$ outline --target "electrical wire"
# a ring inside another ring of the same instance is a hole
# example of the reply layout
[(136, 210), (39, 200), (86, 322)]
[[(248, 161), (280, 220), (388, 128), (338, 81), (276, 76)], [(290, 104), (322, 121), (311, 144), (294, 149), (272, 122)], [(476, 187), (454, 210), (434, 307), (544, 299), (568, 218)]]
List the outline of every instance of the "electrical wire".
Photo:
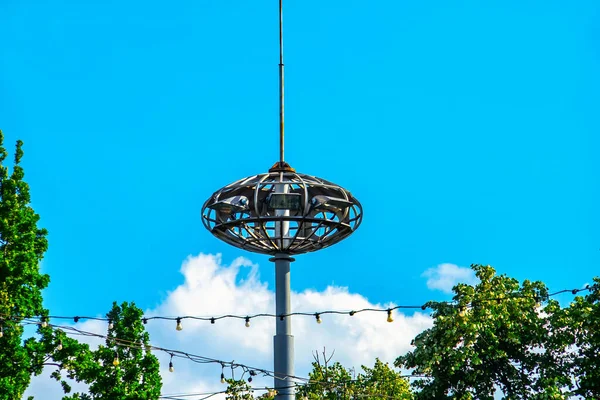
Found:
[[(251, 375), (262, 374), (280, 380), (290, 381), (295, 380), (295, 385), (278, 389), (283, 389), (315, 384), (328, 386), (328, 390), (337, 388), (336, 384), (312, 380), (308, 378), (296, 376), (276, 376), (274, 371), (268, 370), (230, 361), (216, 359), (183, 351), (138, 343), (118, 338), (110, 334), (105, 335), (87, 331), (71, 326), (56, 325), (48, 322), (52, 319), (62, 320), (71, 319), (78, 323), (81, 319), (103, 321), (113, 324), (109, 318), (77, 316), (73, 317), (61, 316), (43, 316), (36, 320), (32, 319), (0, 314), (0, 328), (2, 320), (12, 320), (24, 326), (35, 325), (61, 330), (67, 335), (93, 337), (105, 340), (113, 345), (120, 347), (143, 349), (163, 352), (170, 356), (170, 368), (173, 358), (186, 359), (195, 363), (204, 364), (219, 364), (223, 371), (226, 367), (231, 369), (233, 377), (234, 370), (239, 368), (243, 370), (242, 376), (247, 373)], [(359, 313), (373, 312), (378, 313), (387, 313), (389, 322), (391, 322), (391, 312), (400, 309), (419, 309), (436, 308), (436, 304), (457, 305), (456, 301), (431, 301), (420, 306), (401, 305), (383, 309), (369, 308), (348, 311), (328, 310), (317, 312), (298, 312), (282, 315), (269, 314), (263, 313), (251, 315), (224, 315), (216, 317), (199, 317), (191, 316), (173, 317), (155, 316), (141, 318), (144, 323), (152, 319), (177, 321), (178, 330), (181, 328), (181, 320), (190, 319), (215, 322), (226, 318), (243, 319), (248, 325), (249, 319), (261, 317), (276, 317), (283, 318), (293, 316), (307, 316), (316, 317), (318, 323), (321, 315), (346, 315), (353, 316)], [(597, 283), (592, 286), (588, 285), (584, 288), (559, 290), (548, 294), (542, 298), (533, 296), (523, 296), (517, 292), (512, 296), (501, 297), (478, 300), (477, 303), (486, 302), (499, 302), (518, 297), (523, 298), (530, 298), (539, 302), (544, 301), (561, 294), (570, 293), (575, 295), (581, 292), (599, 289)], [(220, 394), (225, 394), (226, 390), (217, 392), (190, 394), (162, 395), (160, 399), (171, 400), (191, 400), (183, 397), (206, 396), (196, 400), (205, 400)], [(422, 375), (401, 375), (397, 378), (429, 378)], [(273, 390), (268, 388), (248, 388), (252, 390)], [(476, 302), (471, 302), (465, 306), (473, 306)], [(61, 368), (60, 364), (50, 364)], [(363, 397), (360, 395), (355, 393), (355, 397)], [(385, 398), (387, 396), (376, 396)]]
[[(199, 364), (218, 364), (223, 368), (230, 368), (232, 372), (236, 369), (240, 368), (246, 373), (251, 371), (280, 380), (286, 380), (293, 379), (299, 381), (306, 382), (310, 379), (297, 376), (276, 376), (274, 371), (269, 370), (235, 362), (216, 359), (179, 350), (166, 348), (148, 344), (148, 345), (123, 339), (120, 339), (111, 335), (107, 335), (86, 331), (70, 326), (64, 326), (47, 323), (47, 326), (57, 330), (62, 330), (66, 335), (93, 337), (106, 340), (119, 347), (163, 352), (172, 357), (177, 358), (186, 359)], [(41, 325), (42, 322), (31, 320), (23, 320), (25, 324)]]
[[(244, 321), (249, 328), (250, 320), (258, 318), (278, 318), (282, 320), (285, 318), (295, 316), (302, 316), (315, 317), (319, 322), (321, 316), (328, 315), (340, 315), (353, 316), (363, 313), (385, 313), (389, 316), (392, 311), (399, 310), (422, 310), (433, 309), (438, 305), (456, 305), (457, 301), (430, 301), (420, 305), (399, 305), (387, 308), (365, 308), (353, 310), (327, 310), (315, 312), (295, 312), (284, 314), (259, 313), (246, 315), (240, 315), (230, 314), (215, 316), (143, 316), (140, 320), (145, 324), (153, 320), (176, 321), (178, 330), (182, 329), (182, 321), (186, 320), (207, 321), (215, 325), (216, 321), (228, 319), (235, 319)], [(523, 296), (518, 292), (513, 293), (514, 297), (527, 298), (541, 302), (546, 301), (551, 297), (566, 293), (576, 294), (598, 288), (598, 284), (588, 285), (584, 288), (570, 289), (564, 289), (550, 293), (542, 298), (531, 296)], [(70, 316), (50, 315), (48, 316), (30, 316), (26, 318), (38, 317), (44, 320), (52, 319), (57, 320), (73, 320), (76, 324), (82, 320), (101, 321), (109, 323), (113, 322), (108, 318), (103, 317), (81, 316)], [(471, 306), (477, 303), (488, 302), (496, 302), (505, 301), (511, 299), (510, 294), (509, 297), (501, 297), (478, 300), (470, 303), (465, 306)], [(0, 314), (0, 320), (12, 318), (17, 320), (25, 317), (4, 314)]]
[[(276, 388), (250, 388), (255, 391), (268, 390), (277, 390), (297, 388), (307, 385), (321, 385), (329, 389), (337, 388), (339, 384), (329, 382), (319, 381), (304, 377), (296, 376), (276, 376), (274, 371), (269, 370), (235, 362), (216, 359), (183, 351), (179, 350), (165, 348), (149, 344), (145, 344), (117, 338), (111, 335), (105, 335), (83, 330), (70, 326), (64, 326), (47, 323), (47, 327), (64, 332), (66, 335), (77, 336), (93, 337), (110, 341), (116, 346), (133, 349), (141, 349), (164, 352), (171, 357), (186, 359), (199, 364), (219, 364), (223, 371), (226, 367), (231, 368), (233, 377), (233, 371), (239, 368), (244, 371), (242, 376), (246, 373), (253, 375), (261, 374), (275, 379), (288, 381), (295, 380), (294, 385)], [(161, 398), (174, 400), (179, 398), (197, 395), (206, 395), (206, 399), (219, 394), (223, 394), (227, 391), (220, 391), (211, 393), (164, 395)], [(399, 375), (395, 379), (420, 378), (427, 377), (420, 375)], [(43, 322), (32, 320), (25, 320), (21, 323), (29, 325), (41, 325)], [(60, 364), (51, 363), (51, 365), (61, 368)], [(342, 383), (350, 383), (358, 380), (348, 380)]]

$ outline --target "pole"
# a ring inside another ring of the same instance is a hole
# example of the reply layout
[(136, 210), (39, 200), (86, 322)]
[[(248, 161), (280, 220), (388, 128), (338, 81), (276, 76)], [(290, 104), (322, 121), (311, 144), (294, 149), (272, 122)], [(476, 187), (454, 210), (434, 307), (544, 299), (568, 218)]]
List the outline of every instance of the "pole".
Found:
[(294, 338), (291, 333), (291, 317), (287, 316), (282, 319), (278, 316), (291, 314), (290, 295), (290, 264), (295, 260), (288, 255), (284, 254), (279, 254), (269, 260), (275, 262), (276, 305), (276, 334), (274, 337), (274, 386), (278, 393), (277, 400), (295, 400), (295, 393), (294, 384), (291, 378), (294, 374)]
[[(295, 391), (291, 377), (294, 375), (294, 338), (291, 333), (291, 317), (287, 316), (283, 318), (278, 317), (291, 314), (290, 295), (290, 264), (295, 260), (286, 254), (278, 254), (271, 259), (275, 264), (276, 304), (276, 334), (274, 338), (274, 386), (278, 393), (277, 400), (295, 400)], [(280, 162), (283, 166), (284, 158), (284, 70), (283, 47), (283, 9), (282, 0), (279, 0), (279, 103), (280, 125)], [(280, 249), (286, 249), (289, 244), (285, 238), (289, 236), (289, 221), (276, 222), (276, 236), (279, 240), (278, 245)], [(276, 185), (276, 193), (287, 193), (287, 185)], [(290, 211), (277, 210), (276, 215), (281, 216), (288, 216)], [(284, 175), (280, 172), (280, 182)]]
[(284, 69), (283, 46), (283, 11), (282, 0), (279, 0), (279, 48), (280, 52), (279, 63), (279, 103), (280, 125), (280, 162), (283, 163), (284, 161)]

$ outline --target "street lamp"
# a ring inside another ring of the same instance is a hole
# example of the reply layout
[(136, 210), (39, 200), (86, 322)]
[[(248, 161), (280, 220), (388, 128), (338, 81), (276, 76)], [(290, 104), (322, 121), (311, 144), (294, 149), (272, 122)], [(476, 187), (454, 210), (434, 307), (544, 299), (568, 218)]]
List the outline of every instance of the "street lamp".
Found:
[(318, 177), (297, 173), (284, 159), (284, 77), (282, 0), (279, 0), (280, 32), (279, 92), (280, 102), (280, 160), (271, 167), (268, 172), (243, 178), (216, 191), (202, 206), (202, 220), (205, 227), (216, 237), (233, 246), (252, 252), (271, 255), (270, 261), (275, 262), (276, 304), (276, 334), (274, 338), (274, 385), (278, 393), (278, 399), (290, 400), (294, 398), (293, 382), (294, 366), (293, 337), (291, 333), (290, 280), (290, 263), (295, 260), (291, 256), (323, 249), (339, 242), (352, 234), (362, 222), (362, 208), (360, 202), (345, 188)]

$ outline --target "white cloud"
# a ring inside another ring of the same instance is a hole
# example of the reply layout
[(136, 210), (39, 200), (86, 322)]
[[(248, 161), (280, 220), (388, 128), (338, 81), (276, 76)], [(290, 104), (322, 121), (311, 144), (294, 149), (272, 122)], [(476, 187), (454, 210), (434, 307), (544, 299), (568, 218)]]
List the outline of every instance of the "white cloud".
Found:
[[(322, 324), (317, 324), (314, 317), (292, 317), (292, 328), (295, 339), (296, 376), (307, 376), (313, 360), (312, 351), (327, 349), (328, 354), (335, 350), (334, 360), (346, 366), (360, 368), (361, 364), (372, 365), (376, 357), (391, 363), (399, 356), (410, 349), (410, 341), (417, 334), (432, 325), (430, 316), (417, 311), (413, 316), (395, 312), (393, 324), (386, 322), (387, 315), (383, 313), (368, 313), (352, 315), (322, 315)], [(211, 316), (227, 314), (243, 315), (262, 313), (274, 313), (274, 291), (260, 279), (258, 266), (243, 258), (237, 258), (229, 265), (224, 265), (220, 255), (200, 254), (185, 261), (180, 269), (185, 281), (168, 294), (164, 301), (155, 308), (146, 311), (146, 315), (179, 316)], [(174, 321), (150, 320), (147, 326), (153, 345), (183, 351), (216, 359), (236, 362), (267, 370), (272, 370), (273, 360), (272, 347), (276, 321), (272, 318), (255, 318), (248, 329), (244, 326), (245, 320), (231, 319), (218, 320), (214, 325), (207, 321), (183, 320), (183, 331), (176, 331)], [(175, 373), (168, 373), (169, 356), (158, 351), (163, 379), (163, 394), (190, 393), (201, 393), (224, 390), (224, 385), (220, 384), (221, 366), (213, 364), (199, 365), (188, 360), (174, 359)], [(321, 292), (307, 290), (292, 294), (292, 310), (297, 311), (348, 310), (366, 308), (387, 308), (394, 304), (374, 304), (362, 295), (350, 292), (347, 288), (331, 286)], [(252, 384), (257, 387), (272, 386), (272, 378), (256, 378)], [(265, 263), (262, 268), (273, 268), (273, 264)], [(104, 326), (93, 329), (99, 332), (106, 330)], [(242, 371), (236, 369), (235, 373), (238, 378)], [(231, 370), (225, 370), (226, 376), (231, 376)], [(43, 395), (44, 399), (60, 398)]]
[(478, 281), (472, 269), (465, 267), (461, 267), (454, 264), (445, 263), (433, 268), (430, 268), (423, 273), (422, 276), (427, 278), (427, 288), (434, 290), (440, 290), (446, 293), (451, 293), (454, 286), (459, 283), (474, 284)]

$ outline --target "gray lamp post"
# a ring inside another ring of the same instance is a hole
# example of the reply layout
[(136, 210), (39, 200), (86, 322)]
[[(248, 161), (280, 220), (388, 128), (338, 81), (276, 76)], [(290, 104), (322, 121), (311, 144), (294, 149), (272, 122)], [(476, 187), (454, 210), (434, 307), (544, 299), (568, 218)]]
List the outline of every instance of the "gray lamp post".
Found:
[(333, 183), (317, 177), (298, 173), (284, 161), (284, 78), (282, 0), (279, 0), (280, 32), (279, 92), (280, 100), (280, 160), (271, 167), (268, 172), (241, 179), (218, 190), (204, 203), (202, 210), (202, 220), (206, 228), (216, 237), (236, 247), (252, 252), (271, 255), (270, 261), (275, 262), (276, 304), (276, 333), (274, 339), (274, 385), (278, 393), (278, 399), (290, 400), (294, 398), (293, 380), (294, 372), (294, 344), (291, 332), (290, 279), (290, 265), (293, 260), (292, 256), (326, 248), (346, 238), (358, 228), (362, 219), (362, 208), (358, 200), (347, 190)]

